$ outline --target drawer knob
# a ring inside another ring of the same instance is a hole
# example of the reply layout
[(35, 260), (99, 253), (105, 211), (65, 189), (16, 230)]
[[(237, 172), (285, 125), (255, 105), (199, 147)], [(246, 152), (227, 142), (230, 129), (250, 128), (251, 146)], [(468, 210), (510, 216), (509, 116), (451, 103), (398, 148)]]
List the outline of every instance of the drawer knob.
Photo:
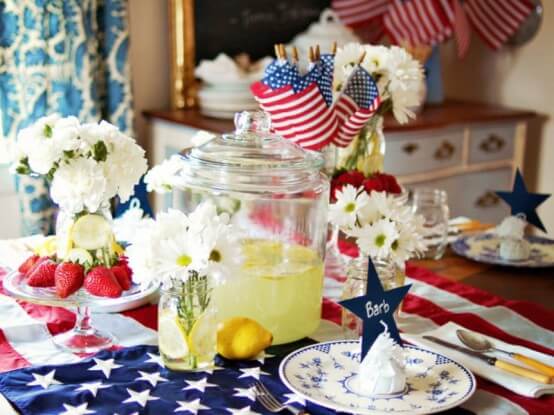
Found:
[(486, 208), (493, 207), (499, 204), (500, 200), (500, 199), (494, 192), (488, 191), (481, 196), (476, 200), (475, 205), (480, 208)]
[(480, 144), (480, 148), (483, 152), (490, 153), (495, 153), (500, 151), (504, 148), (505, 144), (505, 140), (501, 137), (495, 134), (491, 134), (484, 140)]
[(448, 141), (443, 141), (439, 147), (435, 150), (434, 156), (435, 160), (446, 160), (451, 159), (455, 152), (455, 146), (451, 143)]
[(406, 143), (402, 148), (402, 149), (406, 154), (410, 155), (417, 151), (419, 149), (419, 145), (415, 143)]

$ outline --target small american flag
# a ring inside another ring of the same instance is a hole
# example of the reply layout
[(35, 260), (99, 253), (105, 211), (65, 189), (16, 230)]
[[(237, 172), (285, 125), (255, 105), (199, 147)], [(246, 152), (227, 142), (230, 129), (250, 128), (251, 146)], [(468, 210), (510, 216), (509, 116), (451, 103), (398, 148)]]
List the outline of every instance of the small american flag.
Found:
[(338, 132), (333, 141), (336, 146), (341, 147), (346, 147), (353, 139), (360, 130), (379, 107), (380, 103), (379, 91), (375, 82), (371, 76), (365, 69), (358, 65), (350, 77), (344, 90), (337, 100), (336, 105), (336, 111), (340, 121)]
[(318, 84), (314, 81), (300, 92), (296, 92), (291, 84), (278, 89), (273, 90), (261, 82), (254, 83), (251, 88), (252, 92), (263, 110), (270, 114), (273, 129), (277, 133), (301, 146), (306, 149), (317, 150), (322, 148), (331, 142), (336, 133), (338, 126), (337, 116), (333, 109), (328, 105), (320, 91)]
[(323, 96), (326, 102), (329, 106), (332, 105), (333, 98), (332, 87), (334, 72), (334, 55), (330, 54), (322, 54), (320, 59), (321, 75), (318, 81), (318, 85)]
[(433, 45), (441, 42), (448, 38), (452, 33), (452, 27), (454, 16), (452, 8), (449, 0), (395, 0), (389, 8), (387, 13), (384, 18), (384, 22), (385, 28), (393, 43), (398, 44), (405, 42), (413, 46), (422, 45)]
[(483, 41), (492, 49), (498, 49), (518, 30), (521, 24), (529, 15), (534, 8), (533, 3), (529, 0), (466, 0), (464, 7), (471, 24)]
[(331, 4), (332, 8), (340, 18), (341, 22), (349, 26), (358, 26), (363, 25), (374, 19), (379, 17), (386, 13), (391, 0), (333, 0)]

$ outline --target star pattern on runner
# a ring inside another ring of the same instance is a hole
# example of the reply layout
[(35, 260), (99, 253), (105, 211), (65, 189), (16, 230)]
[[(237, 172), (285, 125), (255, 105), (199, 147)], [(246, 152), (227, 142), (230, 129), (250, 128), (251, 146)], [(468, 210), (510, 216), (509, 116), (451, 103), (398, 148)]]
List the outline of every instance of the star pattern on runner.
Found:
[(260, 367), (254, 367), (252, 368), (240, 368), (239, 370), (243, 373), (238, 377), (239, 379), (249, 377), (251, 377), (257, 380), (259, 380), (261, 375), (269, 375), (269, 373), (263, 372)]
[(250, 387), (248, 388), (234, 388), (234, 392), (235, 390), (237, 392), (232, 395), (235, 397), (243, 397), (248, 399), (252, 401), (256, 401), (256, 397), (254, 387)]
[(189, 402), (185, 401), (177, 401), (178, 405), (180, 405), (176, 408), (174, 412), (185, 412), (185, 411), (190, 413), (196, 415), (199, 410), (208, 410), (212, 409), (200, 403), (200, 398), (194, 400)]
[(86, 402), (78, 406), (74, 406), (67, 404), (64, 403), (63, 406), (66, 410), (59, 415), (83, 415), (92, 414), (96, 412), (88, 409), (88, 403)]
[(167, 381), (167, 379), (161, 376), (160, 372), (156, 372), (150, 373), (142, 371), (138, 371), (138, 372), (141, 376), (136, 378), (135, 380), (141, 380), (146, 381), (152, 385), (153, 387), (157, 387), (158, 382), (162, 382)]
[(105, 360), (97, 358), (93, 358), (95, 365), (87, 369), (90, 371), (101, 371), (107, 379), (110, 378), (112, 370), (122, 367), (121, 365), (115, 363), (114, 358)]
[(162, 357), (159, 355), (151, 353), (147, 353), (147, 354), (149, 357), (150, 358), (146, 360), (145, 363), (154, 363), (162, 367), (165, 367), (163, 363)]
[(287, 400), (285, 403), (285, 405), (294, 404), (292, 403), (297, 403), (304, 407), (306, 406), (306, 402), (305, 399), (304, 399), (298, 395), (293, 393), (288, 393), (290, 394), (285, 394), (284, 397), (288, 399)]
[(246, 406), (244, 407), (239, 409), (227, 408), (226, 409), (230, 414), (235, 415), (258, 415), (259, 413), (252, 410), (250, 406)]
[(196, 381), (192, 380), (188, 380), (184, 381), (186, 382), (188, 386), (182, 389), (185, 390), (197, 390), (203, 393), (207, 387), (216, 387), (217, 385), (210, 383), (207, 382), (208, 378), (207, 377)]
[(148, 401), (158, 400), (159, 398), (154, 396), (150, 396), (151, 392), (150, 388), (139, 392), (131, 389), (127, 387), (126, 389), (130, 396), (125, 401), (124, 399), (123, 403), (136, 403), (140, 405), (140, 406), (144, 408)]
[(54, 378), (56, 370), (52, 370), (45, 375), (41, 375), (37, 373), (32, 373), (34, 380), (28, 383), (27, 382), (27, 386), (39, 386), (45, 389), (49, 388), (52, 385), (58, 385), (62, 383)]
[(92, 382), (90, 383), (82, 383), (80, 387), (76, 389), (77, 392), (82, 391), (87, 391), (91, 392), (92, 396), (95, 397), (97, 396), (98, 390), (108, 388), (111, 386), (101, 383), (103, 382)]

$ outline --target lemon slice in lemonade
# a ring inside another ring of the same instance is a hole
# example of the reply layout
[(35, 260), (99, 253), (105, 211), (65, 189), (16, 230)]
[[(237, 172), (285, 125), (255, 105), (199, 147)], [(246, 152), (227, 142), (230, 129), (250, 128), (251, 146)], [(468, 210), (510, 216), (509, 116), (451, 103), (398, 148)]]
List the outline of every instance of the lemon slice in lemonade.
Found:
[(74, 243), (77, 247), (89, 250), (98, 249), (109, 245), (112, 240), (112, 233), (111, 226), (105, 218), (99, 215), (92, 214), (88, 214), (80, 217), (73, 225), (71, 231), (71, 236)]
[(165, 313), (160, 316), (158, 324), (158, 338), (160, 351), (171, 359), (179, 359), (185, 357), (189, 352), (189, 347), (187, 341), (187, 336), (185, 331), (181, 325), (177, 316), (170, 313)]
[(217, 328), (217, 319), (215, 313), (211, 312), (206, 312), (200, 316), (193, 325), (188, 336), (188, 343), (191, 353), (196, 356), (203, 356), (213, 354), (215, 353), (215, 335)]

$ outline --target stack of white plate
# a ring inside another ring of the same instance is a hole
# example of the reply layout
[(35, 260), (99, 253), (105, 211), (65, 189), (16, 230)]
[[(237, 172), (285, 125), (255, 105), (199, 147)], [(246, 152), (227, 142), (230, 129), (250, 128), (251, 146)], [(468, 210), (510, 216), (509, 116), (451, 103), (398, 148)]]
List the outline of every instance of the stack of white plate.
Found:
[(198, 95), (200, 111), (204, 115), (216, 118), (233, 119), (235, 113), (246, 110), (254, 110), (258, 109), (258, 105), (253, 96), (250, 90), (251, 81), (246, 80), (244, 81), (230, 81), (221, 83), (213, 84), (204, 83), (198, 91)]

